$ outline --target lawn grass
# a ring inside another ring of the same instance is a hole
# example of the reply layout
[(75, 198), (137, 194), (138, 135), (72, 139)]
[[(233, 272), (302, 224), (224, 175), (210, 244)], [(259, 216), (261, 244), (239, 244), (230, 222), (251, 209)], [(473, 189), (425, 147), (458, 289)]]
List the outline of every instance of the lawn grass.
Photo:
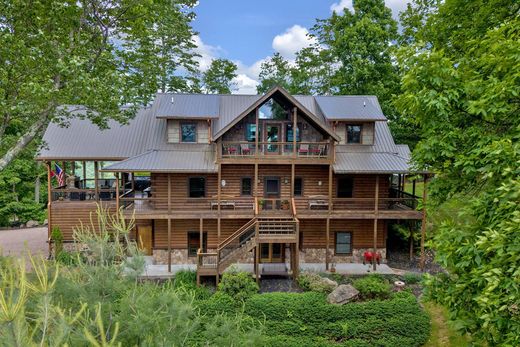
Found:
[[(416, 182), (416, 184), (415, 195), (421, 198), (422, 198), (423, 190), (424, 190), (424, 186), (423, 182)], [(413, 183), (408, 181), (405, 182), (405, 187), (404, 191), (410, 194), (412, 194), (413, 190)]]
[(423, 305), (426, 311), (430, 315), (431, 321), (431, 335), (424, 347), (464, 347), (469, 345), (470, 340), (467, 336), (463, 336), (449, 325), (447, 311), (445, 308), (432, 302), (424, 302)]

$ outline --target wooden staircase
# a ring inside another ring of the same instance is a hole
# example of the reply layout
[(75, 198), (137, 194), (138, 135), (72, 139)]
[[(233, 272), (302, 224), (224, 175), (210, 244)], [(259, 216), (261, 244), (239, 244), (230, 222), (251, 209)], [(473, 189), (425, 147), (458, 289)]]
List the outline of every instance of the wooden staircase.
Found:
[(298, 225), (299, 222), (295, 216), (279, 217), (270, 217), (257, 215), (241, 227), (218, 245), (216, 252), (203, 253), (199, 248), (197, 266), (197, 277), (204, 276), (218, 276), (224, 272), (226, 268), (246, 257), (250, 257), (250, 252), (261, 243), (297, 243), (299, 230)]

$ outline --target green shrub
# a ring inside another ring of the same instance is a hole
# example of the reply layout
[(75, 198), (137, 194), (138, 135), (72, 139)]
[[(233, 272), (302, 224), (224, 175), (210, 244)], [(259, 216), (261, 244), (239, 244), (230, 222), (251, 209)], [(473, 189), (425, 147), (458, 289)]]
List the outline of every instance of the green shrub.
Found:
[(247, 272), (235, 271), (223, 273), (221, 281), (218, 286), (218, 291), (225, 293), (232, 297), (236, 300), (240, 301), (244, 301), (259, 291), (259, 286), (253, 279), (250, 273)]
[(57, 258), (59, 254), (63, 251), (63, 235), (60, 228), (58, 226), (54, 226), (52, 229), (51, 234), (51, 239), (54, 244), (54, 256)]
[(391, 287), (389, 283), (385, 280), (378, 276), (371, 275), (365, 277), (354, 280), (353, 285), (360, 293), (360, 297), (365, 300), (370, 299), (388, 299), (391, 294)]
[(174, 281), (174, 288), (177, 288), (185, 286), (195, 287), (197, 284), (197, 276), (195, 271), (187, 270), (181, 270), (175, 274)]
[(403, 277), (404, 282), (408, 285), (411, 285), (419, 283), (422, 281), (422, 276), (421, 274), (411, 273), (406, 273)]
[(223, 313), (226, 314), (233, 314), (237, 312), (238, 308), (237, 301), (226, 293), (218, 292), (204, 300), (195, 301), (195, 305), (199, 308), (201, 314), (206, 315), (212, 317), (215, 315)]
[(74, 252), (68, 252), (63, 250), (56, 254), (56, 261), (61, 264), (70, 266), (75, 265), (78, 263), (78, 253)]
[(329, 293), (333, 291), (336, 286), (332, 284), (317, 273), (309, 272), (303, 272), (297, 277), (297, 282), (302, 289), (306, 291), (312, 291), (322, 293)]

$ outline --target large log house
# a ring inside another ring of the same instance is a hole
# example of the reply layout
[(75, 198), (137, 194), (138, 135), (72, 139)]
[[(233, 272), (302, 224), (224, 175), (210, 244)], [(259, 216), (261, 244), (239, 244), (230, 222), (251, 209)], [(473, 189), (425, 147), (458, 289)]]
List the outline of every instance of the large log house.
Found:
[[(72, 241), (73, 228), (81, 222), (88, 223), (99, 201), (105, 206), (124, 209), (125, 216), (136, 219), (135, 236), (145, 254), (152, 256), (158, 264), (197, 264), (198, 276), (218, 276), (233, 263), (252, 263), (257, 278), (271, 269), (286, 271), (295, 275), (302, 264), (324, 264), (328, 270), (332, 263), (361, 262), (364, 252), (371, 251), (386, 259), (386, 239), (389, 222), (403, 219), (422, 220), (424, 233), (425, 213), (417, 210), (417, 196), (404, 192), (404, 176), (410, 174), (408, 146), (395, 144), (376, 96), (309, 96), (291, 95), (281, 87), (275, 87), (264, 95), (158, 94), (151, 106), (141, 109), (128, 126), (110, 122), (110, 129), (102, 130), (81, 117), (81, 109), (66, 128), (51, 123), (44, 136), (45, 147), (36, 159), (47, 162), (49, 173), (49, 191), (48, 212), (49, 230), (58, 225), (67, 241)], [(66, 184), (58, 187), (50, 177), (55, 163), (59, 164), (68, 176)]]

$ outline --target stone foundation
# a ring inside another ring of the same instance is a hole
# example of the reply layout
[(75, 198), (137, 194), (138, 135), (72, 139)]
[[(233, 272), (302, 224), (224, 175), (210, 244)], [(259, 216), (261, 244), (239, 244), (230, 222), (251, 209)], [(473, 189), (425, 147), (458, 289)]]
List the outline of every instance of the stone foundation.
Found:
[[(372, 251), (372, 248), (365, 248), (353, 249), (352, 255), (346, 256), (342, 256), (334, 255), (334, 248), (329, 248), (330, 262), (335, 264), (344, 263), (363, 263), (363, 253), (366, 251)], [(299, 251), (299, 258), (300, 264), (305, 263), (325, 263), (326, 255), (325, 257), (326, 252), (325, 248), (308, 248)], [(187, 249), (172, 249), (172, 264), (197, 264), (197, 257), (187, 257), (188, 252)], [(161, 264), (163, 265), (168, 263), (168, 250), (157, 250), (153, 250), (153, 257), (155, 264)], [(254, 252), (246, 253), (235, 262), (239, 263), (250, 264), (254, 263)], [(386, 248), (382, 248), (378, 250), (382, 257), (381, 263), (386, 263)], [(290, 248), (287, 246), (285, 254), (285, 262), (290, 265)], [(216, 252), (216, 249), (209, 249), (208, 252)]]

